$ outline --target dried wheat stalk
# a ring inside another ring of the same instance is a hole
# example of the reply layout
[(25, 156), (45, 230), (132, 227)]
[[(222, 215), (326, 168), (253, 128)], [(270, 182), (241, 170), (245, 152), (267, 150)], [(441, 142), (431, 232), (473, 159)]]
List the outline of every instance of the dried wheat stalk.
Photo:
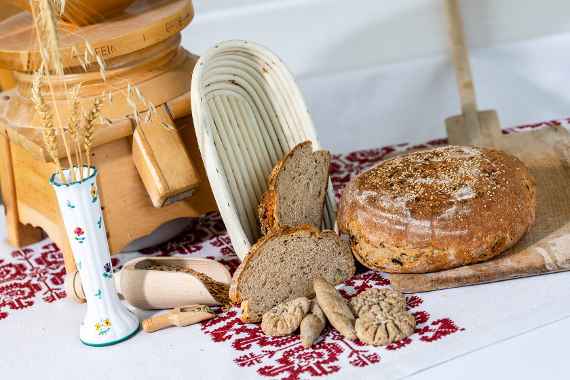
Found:
[(50, 0), (51, 6), (52, 4), (52, 8), (55, 12), (56, 10), (60, 17), (61, 16), (63, 15), (66, 5), (66, 1), (64, 0)]
[[(59, 36), (57, 26), (66, 5), (66, 0), (30, 0), (43, 69), (38, 72), (37, 88), (33, 89), (33, 96), (37, 111), (40, 115), (44, 129), (44, 141), (48, 152), (56, 164), (57, 170), (61, 173), (63, 182), (66, 182), (58, 156), (57, 147), (57, 129), (59, 129), (69, 165), (71, 181), (83, 179), (83, 167), (85, 162), (89, 168), (91, 164), (91, 149), (96, 121), (101, 117), (102, 100), (100, 96), (95, 98), (91, 108), (86, 114), (82, 114), (79, 98), (80, 87), (76, 86), (70, 92), (64, 82), (65, 89), (71, 110), (71, 114), (65, 127), (60, 112), (57, 107), (51, 107), (45, 100), (40, 90), (41, 83), (44, 78), (49, 90), (52, 103), (56, 104), (55, 94), (51, 76), (64, 76), (64, 69), (60, 51)], [(147, 110), (144, 121), (148, 121), (157, 112), (155, 106), (144, 98), (139, 88), (128, 84), (126, 99), (132, 110), (132, 116), (137, 124), (141, 121), (137, 103), (142, 103)], [(106, 63), (86, 39), (82, 59), (76, 47), (72, 47), (72, 53), (78, 60), (83, 69), (87, 71), (88, 65), (94, 64), (98, 66), (101, 78), (106, 82)], [(112, 102), (111, 90), (102, 94)], [(74, 166), (74, 156), (77, 164)], [(66, 138), (67, 133), (70, 140)]]
[[(37, 0), (31, 2), (32, 14), (36, 31), (36, 34), (41, 54), (43, 70), (39, 72), (45, 74), (46, 80), (49, 88), (53, 103), (56, 104), (55, 94), (52, 83), (50, 69), (58, 76), (64, 76), (63, 65), (59, 48), (59, 39), (57, 27), (58, 16), (53, 9), (58, 9), (61, 13), (65, 4), (58, 0)], [(60, 129), (65, 150), (70, 167), (74, 168), (71, 150), (67, 141), (63, 122), (57, 106), (54, 111), (59, 129)], [(71, 169), (71, 179), (75, 182), (75, 173)]]
[(62, 171), (57, 149), (57, 134), (53, 119), (53, 115), (50, 108), (45, 100), (41, 91), (41, 86), (43, 74), (43, 68), (40, 68), (35, 74), (33, 79), (31, 93), (31, 98), (34, 104), (36, 111), (40, 117), (43, 125), (42, 132), (44, 143), (48, 151), (48, 153), (55, 164), (63, 182), (66, 182)]

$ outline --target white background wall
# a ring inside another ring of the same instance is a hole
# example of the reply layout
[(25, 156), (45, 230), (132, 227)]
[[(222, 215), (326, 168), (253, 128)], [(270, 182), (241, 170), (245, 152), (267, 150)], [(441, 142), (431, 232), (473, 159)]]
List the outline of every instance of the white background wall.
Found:
[[(351, 1), (325, 0), (195, 0), (196, 18), (183, 34), (183, 45), (200, 55), (217, 41), (236, 38), (252, 40), (271, 48), (285, 61), (299, 80), (323, 144), (336, 152), (378, 146), (406, 141), (419, 142), (444, 135), (443, 123), (445, 118), (459, 112), (453, 72), (447, 53), (446, 22), (442, 0), (355, 0)], [(468, 43), (472, 50), (472, 61), (480, 107), (497, 109), (504, 126), (570, 116), (570, 86), (565, 85), (570, 77), (570, 0), (462, 0), (462, 6)]]
[[(442, 0), (354, 0), (350, 1), (330, 0), (194, 0), (197, 17), (184, 34), (184, 44), (199, 52), (210, 46), (216, 41), (235, 38), (250, 39), (274, 48), (298, 75), (304, 76), (397, 62), (445, 52), (447, 48), (446, 22)], [(505, 43), (570, 32), (570, 0), (461, 0), (469, 46), (477, 47), (490, 47)]]

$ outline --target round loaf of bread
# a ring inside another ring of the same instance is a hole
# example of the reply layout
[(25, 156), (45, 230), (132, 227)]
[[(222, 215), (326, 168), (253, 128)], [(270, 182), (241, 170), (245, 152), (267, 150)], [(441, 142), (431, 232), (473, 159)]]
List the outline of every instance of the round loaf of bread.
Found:
[(536, 197), (535, 183), (528, 170), (519, 159), (501, 151), (484, 148), (456, 146), (447, 146), (433, 149), (415, 152), (387, 160), (354, 178), (345, 188), (339, 205), (338, 222), (340, 231), (350, 235), (354, 255), (361, 263), (369, 268), (394, 273), (421, 273), (437, 271), (488, 260), (513, 246), (524, 234), (535, 219)]

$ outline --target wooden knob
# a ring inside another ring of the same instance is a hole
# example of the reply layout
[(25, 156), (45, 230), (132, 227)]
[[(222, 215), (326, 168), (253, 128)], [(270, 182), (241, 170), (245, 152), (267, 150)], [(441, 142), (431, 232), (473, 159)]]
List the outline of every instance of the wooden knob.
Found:
[(174, 326), (170, 318), (170, 313), (167, 313), (149, 318), (143, 321), (142, 324), (143, 330), (150, 333), (169, 327)]

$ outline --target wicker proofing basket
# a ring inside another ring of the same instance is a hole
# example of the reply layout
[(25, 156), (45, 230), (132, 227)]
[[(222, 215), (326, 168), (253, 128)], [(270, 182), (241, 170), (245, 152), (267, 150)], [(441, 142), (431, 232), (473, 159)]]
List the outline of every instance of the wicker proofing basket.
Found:
[[(304, 100), (292, 76), (280, 59), (266, 48), (247, 41), (232, 40), (220, 43), (206, 52), (197, 63), (192, 78), (192, 111), (198, 143), (215, 199), (237, 255), (243, 260), (252, 245), (260, 236), (256, 213), (256, 207), (267, 186), (267, 178), (275, 164), (295, 145), (306, 140), (312, 141), (314, 149), (320, 149), (312, 121), (305, 105)], [(324, 227), (333, 228), (335, 223), (336, 205), (331, 183), (329, 182), (324, 215)]]

